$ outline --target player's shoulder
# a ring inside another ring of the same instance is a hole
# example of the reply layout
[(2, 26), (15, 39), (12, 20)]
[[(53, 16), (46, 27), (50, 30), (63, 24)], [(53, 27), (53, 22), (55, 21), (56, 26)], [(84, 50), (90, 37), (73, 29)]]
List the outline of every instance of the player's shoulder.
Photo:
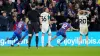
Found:
[(44, 13), (41, 13), (41, 15), (50, 15), (50, 14), (46, 12), (42, 12)]
[(88, 17), (86, 15), (82, 15), (78, 16), (81, 18)]

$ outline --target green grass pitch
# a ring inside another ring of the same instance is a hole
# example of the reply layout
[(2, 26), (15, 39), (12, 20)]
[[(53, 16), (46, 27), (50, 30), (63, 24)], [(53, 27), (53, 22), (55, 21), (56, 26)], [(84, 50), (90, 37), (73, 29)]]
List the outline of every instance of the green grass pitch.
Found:
[(100, 56), (100, 47), (52, 47), (54, 48), (47, 47), (41, 48), (43, 47), (39, 47), (39, 49), (34, 48), (36, 47), (32, 47), (29, 49), (26, 47), (0, 47), (0, 56)]

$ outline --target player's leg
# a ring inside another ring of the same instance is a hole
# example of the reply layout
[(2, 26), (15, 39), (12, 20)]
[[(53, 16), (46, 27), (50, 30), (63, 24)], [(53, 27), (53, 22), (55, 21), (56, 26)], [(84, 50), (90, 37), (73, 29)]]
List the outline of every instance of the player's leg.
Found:
[(79, 47), (82, 42), (82, 34), (80, 34), (80, 35), (78, 46), (79, 44)]
[(80, 27), (80, 35), (78, 45), (79, 45), (79, 47), (82, 42), (82, 37), (84, 34), (84, 28), (82, 27)]
[(24, 38), (28, 35), (28, 30), (24, 32), (26, 33), (24, 35), (20, 40), (18, 44), (18, 48), (20, 45), (20, 44)]
[(41, 32), (42, 30), (42, 35), (41, 39), (42, 47), (44, 47), (44, 36), (46, 32), (45, 26), (44, 28), (42, 25)]
[(55, 39), (62, 34), (61, 33), (59, 30), (53, 38), (51, 38), (51, 41)]
[[(59, 37), (60, 33), (58, 31), (55, 36), (52, 38), (51, 38), (50, 42), (57, 38), (58, 35)], [(47, 45), (48, 47), (48, 42)]]
[(36, 40), (36, 46), (38, 49), (38, 44), (39, 40), (38, 36), (39, 28), (39, 23), (37, 22), (33, 24), (33, 28), (36, 36), (35, 42)]
[(36, 40), (35, 38), (36, 44), (37, 49), (38, 47), (38, 41), (39, 43), (38, 33), (36, 33)]
[(31, 46), (31, 41), (33, 34), (34, 33), (29, 33), (28, 36), (29, 36), (28, 39), (28, 48), (32, 47)]
[(23, 37), (21, 38), (20, 42), (28, 35), (28, 31), (29, 30), (25, 31), (25, 33)]
[(42, 47), (44, 47), (44, 35), (46, 34), (42, 33), (41, 42), (42, 43)]
[(33, 35), (33, 31), (32, 27), (34, 27), (30, 24), (28, 24), (28, 37), (29, 35), (28, 40), (28, 48), (32, 47), (31, 46), (31, 40)]
[(60, 45), (66, 38), (66, 34), (64, 33), (62, 33), (63, 39), (58, 43), (59, 47)]
[(88, 47), (88, 32), (86, 35), (86, 44)]
[(87, 26), (85, 30), (86, 36), (86, 44), (88, 47), (88, 28)]
[[(13, 46), (18, 43), (19, 41), (20, 42), (20, 41), (22, 34), (16, 34), (16, 35), (18, 39), (19, 40), (14, 41), (16, 42), (11, 45), (12, 46)], [(20, 43), (19, 43), (18, 47), (20, 44)]]
[(61, 35), (59, 31), (58, 31), (54, 37), (50, 39), (52, 40), (51, 41), (57, 38), (57, 36), (60, 36)]
[(14, 40), (16, 38), (16, 34), (14, 33), (13, 32), (13, 36), (10, 38), (7, 37), (5, 41), (10, 40)]
[(52, 41), (57, 38), (56, 34), (52, 39), (51, 37), (51, 41)]
[(51, 40), (51, 29), (49, 27), (48, 34), (48, 45), (49, 47), (53, 47), (50, 42)]

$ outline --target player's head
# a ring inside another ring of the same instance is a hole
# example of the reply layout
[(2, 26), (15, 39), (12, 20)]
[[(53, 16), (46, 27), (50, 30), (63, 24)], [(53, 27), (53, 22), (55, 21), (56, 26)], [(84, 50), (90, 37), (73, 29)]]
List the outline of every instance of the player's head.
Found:
[(20, 18), (20, 21), (24, 21), (25, 23), (25, 18)]
[(2, 15), (5, 17), (7, 15), (5, 10), (4, 12), (3, 10)]
[(70, 24), (71, 24), (71, 20), (69, 19), (67, 19), (66, 22)]
[(45, 12), (49, 12), (49, 10), (46, 6), (43, 10)]
[(81, 10), (80, 13), (80, 15), (83, 15), (84, 13), (85, 12)]
[(31, 5), (32, 8), (30, 9), (35, 10), (36, 9), (36, 5), (34, 4)]

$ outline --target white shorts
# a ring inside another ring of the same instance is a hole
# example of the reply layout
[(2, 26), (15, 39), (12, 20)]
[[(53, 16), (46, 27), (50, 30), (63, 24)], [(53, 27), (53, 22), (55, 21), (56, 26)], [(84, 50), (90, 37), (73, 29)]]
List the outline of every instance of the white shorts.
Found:
[(88, 34), (88, 27), (87, 26), (85, 27), (80, 27), (80, 34), (84, 35)]
[(50, 27), (42, 26), (42, 30), (41, 28), (42, 33), (46, 34), (45, 33), (51, 34), (51, 30)]

